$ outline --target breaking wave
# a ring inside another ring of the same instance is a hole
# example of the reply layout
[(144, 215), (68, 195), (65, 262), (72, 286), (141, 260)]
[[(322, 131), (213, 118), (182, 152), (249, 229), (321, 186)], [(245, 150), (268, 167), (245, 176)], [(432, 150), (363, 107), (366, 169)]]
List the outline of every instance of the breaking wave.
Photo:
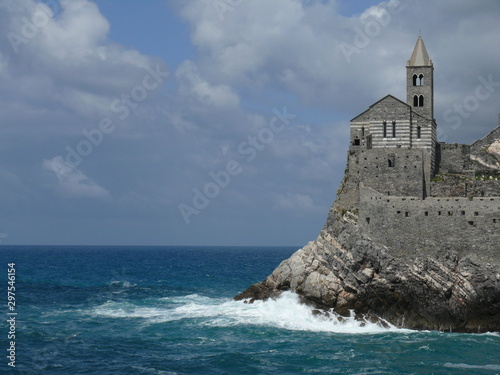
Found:
[(285, 292), (277, 300), (257, 301), (251, 304), (225, 299), (216, 299), (193, 294), (180, 297), (170, 297), (157, 300), (145, 306), (141, 306), (128, 302), (107, 302), (91, 310), (90, 314), (96, 317), (115, 318), (142, 319), (146, 325), (182, 320), (197, 320), (198, 324), (225, 327), (241, 325), (247, 325), (273, 327), (287, 330), (340, 333), (379, 333), (391, 331), (409, 331), (407, 330), (399, 329), (386, 322), (384, 324), (355, 319), (354, 317), (342, 317), (332, 312), (325, 314), (318, 314), (310, 307), (299, 302), (299, 298), (295, 293)]

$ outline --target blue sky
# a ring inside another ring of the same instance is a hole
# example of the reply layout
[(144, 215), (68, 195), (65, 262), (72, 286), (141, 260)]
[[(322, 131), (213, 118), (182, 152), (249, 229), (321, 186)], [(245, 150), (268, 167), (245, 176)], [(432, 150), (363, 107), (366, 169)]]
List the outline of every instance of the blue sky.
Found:
[(435, 114), (441, 141), (470, 143), (497, 127), (500, 99), (500, 24), (500, 3), (493, 0), (469, 1), (392, 0), (388, 1), (280, 0), (70, 0), (4, 0), (0, 5), (0, 195), (0, 242), (4, 244), (199, 245), (303, 245), (316, 237), (324, 223), (345, 169), (349, 121), (387, 93), (405, 100), (405, 66), (420, 30), (435, 67)]

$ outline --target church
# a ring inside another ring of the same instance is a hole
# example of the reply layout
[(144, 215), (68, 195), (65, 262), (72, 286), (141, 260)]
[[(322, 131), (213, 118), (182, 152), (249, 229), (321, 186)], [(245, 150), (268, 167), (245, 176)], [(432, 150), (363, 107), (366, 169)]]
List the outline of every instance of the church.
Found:
[[(411, 56), (407, 62), (406, 71), (406, 87), (407, 97), (405, 102), (391, 95), (387, 95), (372, 105), (366, 110), (350, 121), (350, 151), (362, 151), (366, 154), (362, 161), (372, 160), (371, 156), (376, 155), (372, 163), (365, 163), (370, 170), (366, 172), (368, 178), (382, 179), (381, 175), (386, 174), (392, 178), (417, 178), (424, 185), (429, 185), (430, 180), (436, 169), (436, 122), (434, 118), (433, 72), (434, 68), (421, 36), (419, 36)], [(428, 192), (419, 187), (401, 186), (387, 186), (389, 194), (411, 195), (416, 193), (423, 198)], [(394, 149), (395, 153), (389, 153), (383, 159), (380, 153), (367, 151)], [(410, 160), (414, 162), (418, 161), (417, 165), (412, 165), (413, 169), (417, 169), (418, 173), (414, 170), (409, 175), (404, 169), (408, 169)], [(402, 156), (406, 159), (402, 169), (398, 165), (398, 156)]]

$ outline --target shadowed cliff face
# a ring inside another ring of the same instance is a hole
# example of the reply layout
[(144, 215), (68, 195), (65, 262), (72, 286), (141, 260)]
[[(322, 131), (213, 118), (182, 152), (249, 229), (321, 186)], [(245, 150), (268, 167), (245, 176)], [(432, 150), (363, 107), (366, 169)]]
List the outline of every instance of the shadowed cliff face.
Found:
[(375, 242), (362, 233), (357, 223), (357, 210), (352, 204), (353, 190), (346, 175), (336, 201), (329, 213), (326, 224), (316, 240), (311, 242), (284, 261), (262, 282), (253, 285), (234, 299), (252, 302), (257, 299), (275, 298), (283, 291), (290, 290), (300, 295), (303, 301), (317, 308), (334, 309), (337, 313), (348, 316), (352, 310), (359, 316), (382, 318), (397, 326), (414, 329), (424, 329), (474, 333), (479, 332), (500, 331), (500, 243), (493, 257), (482, 257), (473, 250), (459, 252), (447, 250), (433, 249), (428, 254), (419, 253), (404, 255), (397, 249), (390, 249)]

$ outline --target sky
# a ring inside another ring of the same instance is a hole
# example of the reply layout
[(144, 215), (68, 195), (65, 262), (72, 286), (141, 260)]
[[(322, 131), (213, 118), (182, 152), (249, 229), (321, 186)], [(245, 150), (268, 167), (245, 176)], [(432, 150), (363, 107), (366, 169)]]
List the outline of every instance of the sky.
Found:
[(302, 246), (318, 237), (345, 170), (350, 120), (389, 93), (405, 101), (405, 66), (420, 33), (434, 63), (435, 114), (440, 142), (472, 143), (497, 127), (500, 108), (500, 3), (496, 0), (392, 0), (388, 1), (308, 0), (1, 0), (0, 5), (0, 235), (1, 245), (113, 245)]

